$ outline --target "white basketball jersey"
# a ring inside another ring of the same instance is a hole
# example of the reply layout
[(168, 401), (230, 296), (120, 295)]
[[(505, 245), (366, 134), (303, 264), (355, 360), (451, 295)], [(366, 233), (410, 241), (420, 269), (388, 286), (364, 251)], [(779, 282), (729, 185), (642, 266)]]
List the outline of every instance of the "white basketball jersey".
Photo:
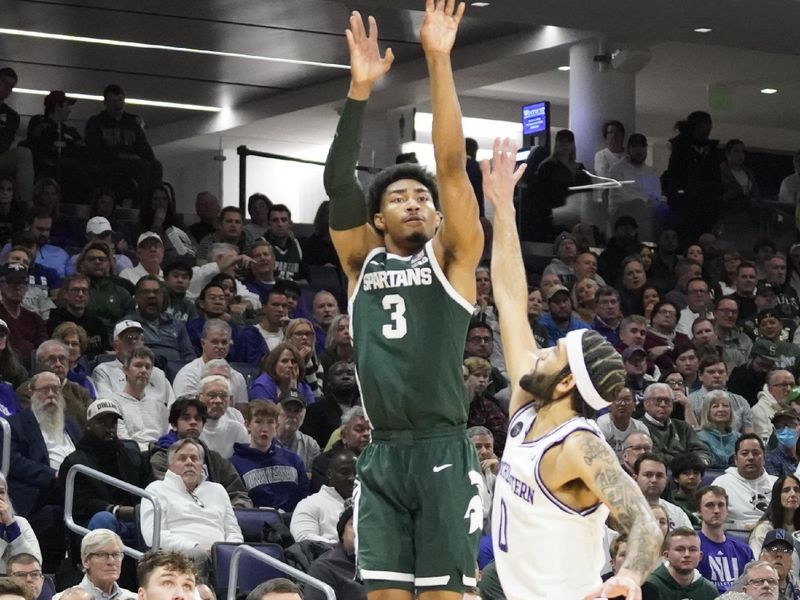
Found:
[(600, 576), (606, 559), (603, 548), (604, 525), (609, 510), (601, 503), (580, 512), (561, 503), (544, 484), (539, 471), (541, 459), (547, 450), (563, 442), (568, 435), (579, 430), (589, 431), (604, 440), (602, 433), (594, 422), (581, 417), (571, 419), (547, 434), (530, 442), (524, 441), (533, 424), (536, 416), (532, 403), (518, 411), (509, 424), (509, 433), (495, 486), (492, 516), (492, 535), (496, 567), (506, 597), (510, 600), (570, 600), (581, 599), (601, 582)]

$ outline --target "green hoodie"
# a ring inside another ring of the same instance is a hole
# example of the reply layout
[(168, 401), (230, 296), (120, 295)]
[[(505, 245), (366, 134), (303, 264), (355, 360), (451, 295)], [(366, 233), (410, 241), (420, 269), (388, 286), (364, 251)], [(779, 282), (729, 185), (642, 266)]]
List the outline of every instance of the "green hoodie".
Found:
[(695, 569), (695, 575), (691, 583), (687, 587), (682, 587), (673, 578), (668, 571), (665, 564), (660, 564), (648, 578), (642, 587), (642, 600), (711, 600), (718, 597), (718, 593), (715, 587), (711, 582), (704, 578)]

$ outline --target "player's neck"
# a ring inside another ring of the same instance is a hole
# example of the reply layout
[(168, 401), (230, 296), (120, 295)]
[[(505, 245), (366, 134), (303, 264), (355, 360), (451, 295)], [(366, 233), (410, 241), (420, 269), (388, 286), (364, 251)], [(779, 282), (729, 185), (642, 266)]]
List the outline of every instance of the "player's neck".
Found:
[(412, 256), (422, 250), (426, 242), (421, 243), (417, 242), (412, 243), (404, 240), (397, 241), (393, 239), (388, 234), (384, 238), (384, 245), (387, 252), (398, 256), (405, 257)]
[(558, 400), (544, 405), (538, 408), (535, 422), (528, 438), (535, 439), (551, 431), (563, 423), (577, 416), (577, 413), (572, 409), (570, 396)]

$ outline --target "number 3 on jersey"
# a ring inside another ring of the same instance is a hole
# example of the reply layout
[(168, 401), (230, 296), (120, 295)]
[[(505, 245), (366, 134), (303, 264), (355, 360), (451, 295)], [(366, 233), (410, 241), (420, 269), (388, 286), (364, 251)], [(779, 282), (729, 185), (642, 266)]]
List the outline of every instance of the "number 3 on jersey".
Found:
[(399, 339), (404, 337), (407, 332), (407, 322), (404, 316), (406, 311), (406, 306), (404, 298), (397, 294), (389, 294), (382, 298), (382, 306), (385, 310), (390, 311), (389, 317), (392, 322), (382, 326), (382, 333), (386, 339)]

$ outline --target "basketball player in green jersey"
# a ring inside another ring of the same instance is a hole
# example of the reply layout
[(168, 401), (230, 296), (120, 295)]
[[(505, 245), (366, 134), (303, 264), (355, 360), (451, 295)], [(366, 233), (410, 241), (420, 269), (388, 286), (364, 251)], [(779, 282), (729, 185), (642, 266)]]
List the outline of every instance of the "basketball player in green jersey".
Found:
[(484, 246), (476, 199), (465, 170), (466, 158), (460, 111), (449, 58), (464, 9), (453, 0), (427, 0), (420, 36), (431, 80), (436, 179), (417, 165), (399, 164), (376, 175), (366, 200), (354, 176), (367, 100), (375, 84), (388, 72), (394, 57), (389, 49), (381, 57), (375, 20), (370, 16), (368, 32), (359, 14), (354, 12), (346, 33), (351, 59), (351, 86), (326, 164), (325, 185), (331, 200), (330, 222), (332, 239), (348, 278), (349, 308), (357, 375), (367, 416), (373, 428), (372, 441), (359, 458), (354, 498), (358, 567), (371, 600), (437, 600), (459, 600), (465, 588), (474, 586), (476, 548), (482, 525), (481, 478), (476, 454), (465, 432), (468, 404), (461, 368), (466, 331), (476, 296), (474, 273)]

